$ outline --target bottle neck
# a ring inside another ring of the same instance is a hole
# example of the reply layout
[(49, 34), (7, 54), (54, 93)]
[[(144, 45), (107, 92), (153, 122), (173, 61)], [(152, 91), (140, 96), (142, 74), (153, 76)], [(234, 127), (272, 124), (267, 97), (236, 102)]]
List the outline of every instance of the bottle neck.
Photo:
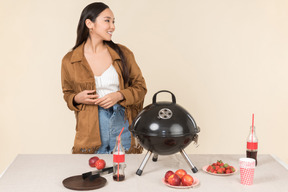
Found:
[(255, 126), (252, 127), (251, 125), (250, 127), (250, 131), (251, 133), (255, 133), (255, 128), (256, 130)]
[(117, 136), (116, 139), (116, 145), (118, 146), (119, 144), (119, 148), (120, 147), (122, 143), (121, 142), (121, 137)]
[(117, 136), (116, 139), (115, 147), (114, 148), (113, 153), (118, 152), (116, 153), (121, 153), (121, 154), (125, 153), (124, 149), (121, 142), (121, 137)]
[(250, 128), (250, 132), (248, 137), (247, 140), (247, 151), (257, 151), (258, 149), (258, 138), (256, 137), (255, 130), (255, 125), (253, 128), (252, 125)]

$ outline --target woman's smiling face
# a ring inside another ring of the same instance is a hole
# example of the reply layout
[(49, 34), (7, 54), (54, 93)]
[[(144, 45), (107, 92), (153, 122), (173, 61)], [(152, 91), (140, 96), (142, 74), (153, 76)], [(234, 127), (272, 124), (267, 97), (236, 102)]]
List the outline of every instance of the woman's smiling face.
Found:
[(112, 37), (112, 33), (113, 33), (115, 29), (115, 25), (114, 24), (115, 20), (113, 12), (108, 8), (107, 8), (99, 14), (94, 23), (86, 23), (87, 26), (90, 30), (90, 36), (93, 37), (99, 38), (106, 41), (110, 41)]

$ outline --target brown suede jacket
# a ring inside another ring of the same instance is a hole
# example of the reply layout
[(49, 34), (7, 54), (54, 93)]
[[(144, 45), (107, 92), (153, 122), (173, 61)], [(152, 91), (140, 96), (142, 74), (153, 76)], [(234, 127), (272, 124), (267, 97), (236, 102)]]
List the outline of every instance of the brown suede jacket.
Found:
[[(93, 153), (98, 150), (101, 145), (98, 117), (98, 105), (90, 105), (82, 104), (74, 106), (73, 102), (74, 96), (78, 93), (84, 90), (96, 90), (94, 75), (90, 66), (84, 56), (84, 43), (75, 49), (76, 50), (71, 51), (65, 55), (62, 61), (61, 78), (64, 97), (69, 109), (75, 111), (76, 121), (76, 134), (72, 151), (72, 153)], [(125, 107), (125, 114), (131, 125), (132, 121), (142, 109), (145, 95), (147, 91), (145, 81), (142, 75), (141, 71), (136, 62), (133, 54), (129, 49), (122, 45), (118, 44), (125, 56), (127, 61), (127, 65), (130, 73), (131, 84), (130, 86), (124, 82), (121, 71), (121, 60), (119, 55), (111, 48), (107, 45), (108, 49), (113, 61), (113, 65), (118, 73), (119, 79), (119, 85), (120, 91), (123, 95), (125, 99), (118, 103), (124, 107)], [(141, 153), (143, 149), (136, 141), (136, 140), (131, 133), (131, 147), (127, 153)]]

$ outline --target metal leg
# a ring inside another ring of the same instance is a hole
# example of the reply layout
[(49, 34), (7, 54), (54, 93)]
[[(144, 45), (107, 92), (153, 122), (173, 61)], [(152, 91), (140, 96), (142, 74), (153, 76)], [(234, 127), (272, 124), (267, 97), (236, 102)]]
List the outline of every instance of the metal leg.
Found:
[(152, 153), (151, 151), (148, 151), (143, 160), (139, 168), (136, 173), (137, 175), (141, 176), (142, 173), (144, 168), (147, 163), (147, 162), (149, 159)]
[(156, 162), (158, 159), (158, 154), (154, 153), (154, 155), (152, 159), (153, 162)]
[(180, 154), (181, 152), (181, 154), (184, 158), (190, 167), (193, 173), (199, 172), (198, 171), (198, 170), (193, 164), (190, 160), (188, 156), (184, 150), (185, 149), (181, 149)]

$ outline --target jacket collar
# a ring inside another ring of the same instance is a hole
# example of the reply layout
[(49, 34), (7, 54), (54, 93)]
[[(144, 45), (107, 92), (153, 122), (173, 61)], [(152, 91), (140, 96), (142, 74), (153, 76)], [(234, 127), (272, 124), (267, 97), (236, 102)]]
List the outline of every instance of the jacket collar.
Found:
[[(72, 54), (71, 61), (72, 64), (76, 62), (79, 62), (83, 60), (84, 58), (84, 46), (85, 42), (84, 42), (74, 50)], [(119, 60), (121, 59), (118, 53), (108, 45), (106, 45), (110, 54), (114, 63), (115, 60)]]

